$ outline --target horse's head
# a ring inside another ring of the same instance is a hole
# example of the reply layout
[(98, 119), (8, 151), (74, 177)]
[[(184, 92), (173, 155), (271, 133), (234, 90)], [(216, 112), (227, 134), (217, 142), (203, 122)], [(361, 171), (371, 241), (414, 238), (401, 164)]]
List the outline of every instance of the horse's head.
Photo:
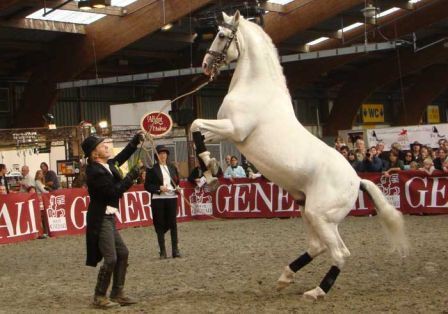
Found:
[(218, 32), (203, 60), (202, 68), (205, 74), (209, 76), (216, 74), (221, 66), (229, 63), (237, 59), (240, 53), (238, 41), (236, 34), (239, 24), (240, 14), (238, 10), (232, 17), (223, 12), (223, 24), (219, 28)]

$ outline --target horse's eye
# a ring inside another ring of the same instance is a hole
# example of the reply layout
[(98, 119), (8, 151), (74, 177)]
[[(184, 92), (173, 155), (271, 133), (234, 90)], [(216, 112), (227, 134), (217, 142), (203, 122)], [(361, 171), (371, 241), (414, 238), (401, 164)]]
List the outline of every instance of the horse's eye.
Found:
[(225, 35), (223, 33), (219, 33), (218, 36), (220, 39), (224, 39), (225, 37)]

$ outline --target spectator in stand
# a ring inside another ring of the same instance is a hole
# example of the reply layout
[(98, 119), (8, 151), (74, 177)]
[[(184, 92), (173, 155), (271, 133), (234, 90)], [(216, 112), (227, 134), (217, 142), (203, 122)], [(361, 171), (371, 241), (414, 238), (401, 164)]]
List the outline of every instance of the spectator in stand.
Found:
[(341, 146), (339, 152), (343, 155), (346, 160), (348, 160), (349, 149), (348, 146), (344, 145), (345, 146)]
[(225, 160), (224, 171), (230, 166), (231, 162), (231, 155), (226, 155)]
[(372, 146), (366, 153), (364, 160), (359, 164), (358, 163), (357, 172), (382, 172), (384, 169), (383, 163), (381, 159), (376, 156), (376, 150), (375, 146)]
[(448, 140), (445, 140), (443, 144), (443, 147), (447, 153), (448, 151)]
[(349, 151), (347, 158), (348, 162), (351, 164), (354, 169), (356, 169), (356, 167), (359, 162), (356, 157), (356, 155), (353, 150)]
[(416, 161), (419, 163), (420, 167), (422, 166), (425, 159), (430, 158), (431, 158), (430, 152), (428, 147), (426, 146), (422, 146), (420, 150), (420, 158)]
[(6, 191), (6, 194), (9, 194), (9, 187), (6, 176), (7, 171), (6, 166), (5, 164), (0, 164), (0, 185), (2, 185)]
[(29, 193), (36, 193), (36, 188), (33, 186), (29, 186), (26, 192)]
[(358, 151), (365, 155), (366, 151), (365, 143), (363, 139), (359, 138), (355, 141), (355, 146), (354, 148), (355, 152)]
[(442, 170), (444, 173), (448, 173), (448, 156), (444, 161), (442, 165)]
[(419, 169), (419, 163), (418, 165), (417, 161), (411, 161), (409, 165), (409, 170), (415, 171)]
[(422, 145), (417, 141), (416, 141), (410, 145), (411, 147), (411, 153), (413, 158), (412, 160), (418, 161), (420, 158), (420, 152)]
[(4, 195), (8, 194), (5, 186), (1, 184), (0, 185), (0, 195)]
[(231, 162), (229, 167), (227, 167), (224, 173), (224, 178), (230, 179), (232, 182), (234, 178), (245, 178), (246, 176), (244, 169), (240, 166), (238, 164), (238, 158), (235, 156), (231, 156)]
[(437, 156), (433, 161), (435, 169), (439, 170), (443, 170), (443, 163), (447, 157), (447, 152), (443, 149), (439, 148), (437, 151)]
[(257, 168), (251, 163), (246, 159), (243, 168), (245, 171), (247, 177), (251, 179), (255, 179), (260, 177), (263, 176), (259, 173)]
[(413, 161), (415, 162), (414, 158), (413, 153), (412, 151), (407, 151), (405, 152), (404, 161), (404, 170), (408, 170), (410, 169), (410, 165)]
[(438, 153), (436, 149), (432, 149), (431, 147), (428, 147), (429, 149), (431, 159), (434, 161), (435, 158), (437, 158)]
[(445, 149), (446, 151), (447, 147), (446, 149), (446, 144), (448, 144), (448, 141), (445, 139), (439, 139), (438, 142), (439, 148)]
[(34, 186), (35, 185), (34, 180), (29, 174), (29, 168), (27, 165), (23, 165), (21, 169), (22, 179), (20, 182), (20, 192), (29, 192), (29, 188)]
[(45, 185), (45, 179), (42, 170), (38, 170), (37, 172), (36, 170), (35, 179), (34, 177), (36, 192), (39, 194), (46, 193), (50, 193), (46, 190)]
[(138, 176), (137, 181), (136, 183), (139, 184), (143, 184), (145, 183), (146, 173), (146, 168), (147, 167), (143, 166), (141, 168), (140, 166), (139, 173), (139, 178)]
[(346, 145), (342, 137), (336, 137), (335, 140), (334, 148), (339, 151), (340, 151), (341, 147), (346, 146)]
[(430, 175), (435, 171), (435, 170), (432, 159), (429, 158), (425, 158), (423, 162), (423, 167), (419, 168), (420, 171), (423, 171)]
[(198, 159), (196, 157), (195, 162), (195, 167), (191, 172), (188, 178), (188, 181), (194, 185), (200, 187), (201, 187), (206, 183), (206, 179), (203, 175), (203, 172), (200, 166)]
[(393, 152), (398, 158), (399, 160), (404, 161), (404, 153), (401, 149), (401, 144), (397, 142), (394, 142), (391, 146), (391, 153)]
[(77, 174), (75, 177), (75, 178), (72, 183), (72, 188), (87, 188), (87, 184), (86, 179), (87, 181), (86, 170), (86, 164), (82, 164), (79, 170), (78, 176)]
[(384, 161), (387, 161), (388, 159), (388, 152), (385, 152), (384, 149), (385, 146), (383, 142), (378, 142), (376, 146), (377, 156), (378, 157)]
[(393, 172), (400, 171), (404, 169), (403, 161), (399, 159), (397, 152), (391, 151), (389, 155), (389, 162), (383, 173), (386, 176), (390, 176), (390, 173)]
[(365, 153), (363, 153), (361, 149), (355, 149), (355, 153), (356, 159), (357, 160), (360, 162), (362, 162), (365, 158)]
[(51, 170), (49, 170), (48, 164), (44, 162), (43, 161), (40, 165), (40, 169), (41, 169), (45, 178), (45, 184), (48, 190), (52, 191), (60, 188), (60, 185), (59, 180), (55, 172)]

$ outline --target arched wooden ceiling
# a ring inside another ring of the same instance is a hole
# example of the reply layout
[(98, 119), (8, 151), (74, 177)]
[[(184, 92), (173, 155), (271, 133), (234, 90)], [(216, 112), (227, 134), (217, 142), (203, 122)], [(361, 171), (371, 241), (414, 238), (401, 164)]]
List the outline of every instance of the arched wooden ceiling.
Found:
[[(204, 48), (191, 35), (191, 29), (184, 25), (186, 17), (191, 22), (200, 13), (219, 6), (222, 2), (210, 0), (165, 0), (165, 22), (162, 17), (161, 0), (138, 0), (126, 8), (111, 8), (101, 11), (106, 17), (88, 26), (68, 26), (64, 23), (30, 23), (25, 21), (24, 16), (42, 7), (42, 0), (1, 0), (0, 5), (0, 76), (18, 77), (27, 80), (23, 106), (20, 111), (28, 114), (18, 116), (15, 126), (41, 126), (39, 117), (53, 106), (57, 99), (56, 83), (77, 78), (94, 78), (97, 74), (109, 76), (137, 73), (188, 66), (193, 62), (197, 66)], [(260, 1), (263, 5), (272, 10), (264, 16), (265, 28), (278, 47), (281, 54), (301, 51), (309, 38), (327, 35), (330, 39), (318, 45), (305, 48), (315, 50), (341, 47), (363, 42), (365, 27), (355, 30), (341, 36), (335, 32), (343, 22), (345, 26), (356, 21), (364, 22), (360, 10), (364, 7), (365, 0), (295, 0), (285, 6), (276, 6)], [(285, 65), (285, 72), (291, 90), (323, 79), (323, 73), (332, 79), (331, 84), (337, 83), (342, 86), (331, 113), (329, 129), (333, 134), (335, 129), (350, 127), (358, 107), (369, 94), (385, 83), (379, 79), (359, 88), (358, 97), (352, 97), (347, 91), (370, 68), (381, 68), (376, 58), (381, 57), (383, 63), (394, 63), (393, 56), (384, 53), (373, 56), (365, 55), (350, 55)], [(446, 37), (448, 22), (437, 28), (432, 25), (448, 19), (448, 0), (424, 0), (412, 5), (406, 0), (370, 1), (384, 10), (390, 7), (399, 7), (405, 9), (381, 19), (381, 23), (367, 25), (369, 42), (401, 38), (409, 40), (409, 34), (423, 32), (429, 42)], [(178, 88), (173, 90), (172, 80), (162, 81), (154, 97), (170, 98), (182, 92), (182, 88), (190, 88), (201, 82), (201, 78), (184, 77), (176, 79)], [(431, 49), (422, 52), (429, 58), (418, 69), (423, 69), (441, 60), (437, 57), (444, 47), (442, 43), (438, 53)], [(166, 22), (176, 22), (176, 27), (184, 29), (180, 32), (159, 32), (160, 27)], [(420, 58), (408, 48), (402, 52), (408, 63)], [(409, 112), (408, 121), (415, 121), (422, 112), (421, 108)], [(46, 0), (48, 7), (60, 5), (64, 0)], [(421, 91), (428, 97), (437, 97), (436, 86), (433, 91)], [(391, 74), (385, 69), (382, 75), (387, 75), (391, 81), (398, 78), (396, 74)], [(120, 60), (131, 60), (124, 66), (116, 66)], [(361, 58), (366, 65), (360, 69), (356, 64)], [(76, 11), (75, 4), (71, 3), (64, 7)], [(239, 1), (226, 1), (227, 5)], [(344, 72), (339, 73), (338, 68), (343, 68)], [(440, 71), (432, 70), (441, 76)]]

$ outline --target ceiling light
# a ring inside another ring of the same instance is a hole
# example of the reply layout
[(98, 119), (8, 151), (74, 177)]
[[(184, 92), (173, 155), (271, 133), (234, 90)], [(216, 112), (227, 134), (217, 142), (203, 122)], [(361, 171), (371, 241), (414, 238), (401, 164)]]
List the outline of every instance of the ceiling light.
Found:
[(111, 1), (109, 0), (91, 0), (92, 7), (96, 9), (104, 8), (111, 5)]
[(329, 37), (321, 37), (308, 43), (305, 45), (310, 45), (310, 46), (318, 44), (324, 41), (329, 39)]
[(173, 24), (169, 23), (165, 25), (161, 28), (162, 31), (166, 31), (170, 30), (173, 26)]
[(420, 2), (422, 0), (410, 0), (409, 3), (412, 4)]
[(87, 11), (92, 9), (91, 5), (91, 1), (89, 0), (82, 0), (78, 2), (78, 8), (82, 10)]
[(377, 17), (378, 18), (380, 18), (386, 16), (395, 12), (399, 10), (400, 10), (400, 8), (394, 7), (392, 8), (391, 8), (378, 14)]
[(349, 31), (363, 25), (363, 23), (357, 22), (355, 23), (350, 25), (343, 28), (337, 31), (345, 32)]
[(293, 1), (294, 0), (270, 0), (266, 1), (274, 4), (285, 5)]

